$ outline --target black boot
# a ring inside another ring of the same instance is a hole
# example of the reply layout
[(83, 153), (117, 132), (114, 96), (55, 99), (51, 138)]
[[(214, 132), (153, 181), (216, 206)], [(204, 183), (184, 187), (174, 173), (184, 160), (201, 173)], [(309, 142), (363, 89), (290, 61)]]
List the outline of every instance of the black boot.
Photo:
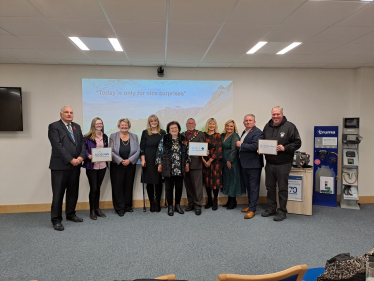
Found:
[(90, 212), (90, 218), (93, 220), (97, 220), (97, 217), (94, 210), (91, 209)]
[(180, 214), (184, 214), (184, 212), (180, 206), (180, 204), (175, 204), (175, 206), (174, 211), (178, 212)]
[(212, 203), (212, 210), (214, 211), (218, 209), (218, 189), (214, 189), (213, 191), (214, 197)]
[(206, 205), (205, 204), (205, 209), (208, 209), (212, 207), (212, 197), (211, 192), (212, 192), (210, 187), (207, 186), (205, 187), (206, 189), (208, 199)]
[(156, 198), (155, 203), (155, 210), (156, 212), (160, 212), (161, 211), (160, 200), (157, 200)]
[(154, 185), (152, 184), (147, 184), (146, 187), (149, 200), (150, 204), (150, 211), (153, 212), (155, 211), (154, 198), (155, 198), (154, 191), (155, 191), (154, 189)]
[(150, 212), (155, 212), (156, 208), (155, 207), (155, 201), (150, 199)]
[(230, 196), (231, 200), (228, 206), (227, 205), (227, 209), (232, 209), (236, 208), (237, 204), (236, 197), (231, 197)]
[(225, 204), (221, 207), (228, 207), (231, 201), (231, 197), (228, 197), (228, 199), (226, 203), (227, 204)]
[(100, 208), (96, 209), (95, 208), (95, 212), (96, 216), (100, 217), (104, 217), (103, 218), (107, 216), (103, 213), (102, 212)]
[(172, 205), (168, 205), (168, 214), (169, 216), (173, 216), (174, 215), (173, 206)]

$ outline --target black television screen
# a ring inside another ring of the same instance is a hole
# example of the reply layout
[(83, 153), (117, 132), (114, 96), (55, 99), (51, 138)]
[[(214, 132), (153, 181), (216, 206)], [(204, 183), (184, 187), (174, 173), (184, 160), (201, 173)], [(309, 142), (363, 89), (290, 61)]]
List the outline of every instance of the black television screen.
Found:
[(22, 91), (20, 87), (0, 87), (0, 131), (23, 131), (22, 105)]

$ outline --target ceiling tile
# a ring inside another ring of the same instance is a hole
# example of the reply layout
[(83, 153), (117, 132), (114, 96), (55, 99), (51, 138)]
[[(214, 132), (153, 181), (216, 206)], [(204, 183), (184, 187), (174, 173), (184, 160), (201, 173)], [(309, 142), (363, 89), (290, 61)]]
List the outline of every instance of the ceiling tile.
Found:
[(64, 37), (52, 37), (32, 36), (20, 36), (18, 37), (27, 43), (32, 47), (38, 49), (53, 49), (58, 50), (56, 49), (65, 50), (77, 50), (77, 47), (68, 39)]
[(16, 36), (55, 36), (53, 37), (63, 36), (49, 21), (43, 18), (38, 18), (16, 17), (0, 17), (0, 26), (9, 32)]
[(198, 67), (230, 67), (232, 63), (202, 63), (198, 65), (200, 66)]
[(241, 42), (243, 41), (233, 43), (232, 41), (226, 40), (228, 41), (215, 40), (213, 44), (209, 50), (209, 53), (216, 54), (216, 53), (221, 54), (244, 54), (256, 44), (258, 43), (258, 41), (246, 42)]
[(50, 18), (73, 19), (81, 19), (102, 20), (106, 19), (104, 14), (101, 9), (96, 0), (78, 0), (80, 1), (72, 0), (55, 1), (47, 0), (29, 0), (45, 17)]
[(227, 22), (230, 23), (247, 23), (257, 25), (278, 25), (301, 5), (302, 1), (288, 0), (253, 0), (249, 1), (245, 0), (240, 0), (239, 2), (230, 16)]
[(169, 22), (192, 23), (216, 23), (220, 24), (223, 23), (236, 3), (236, 0), (207, 0), (203, 1), (199, 0), (191, 0), (187, 1), (179, 0), (170, 1)]
[(2, 28), (0, 28), (0, 35), (4, 34), (5, 35), (10, 35), (12, 34)]
[(21, 40), (16, 37), (12, 35), (0, 35), (0, 49), (8, 49), (15, 48), (13, 49), (24, 48), (31, 48), (30, 46)]
[(362, 65), (374, 62), (374, 51), (370, 51), (359, 55), (353, 56), (352, 56), (348, 58), (346, 56), (338, 63), (360, 64)]
[(358, 44), (374, 44), (374, 32), (370, 33), (359, 38), (349, 43)]
[(54, 65), (61, 64), (58, 61), (51, 59), (22, 59), (20, 60), (24, 63), (31, 64), (56, 64)]
[(225, 63), (227, 62), (234, 63), (244, 55), (242, 54), (210, 54), (208, 53), (203, 60), (203, 63), (208, 63), (212, 62), (217, 63)]
[(337, 43), (344, 44), (361, 37), (373, 31), (374, 29), (374, 28), (366, 27), (341, 27), (333, 26), (324, 31), (312, 38), (307, 41), (307, 43)]
[(181, 40), (168, 40), (167, 49), (168, 52), (175, 53), (205, 53), (208, 49), (211, 43), (211, 41), (201, 41)]
[(239, 41), (246, 42), (251, 42), (255, 41), (256, 43), (264, 38), (269, 32), (276, 27), (273, 25), (261, 25), (237, 24), (225, 24), (217, 37), (217, 40), (222, 41), (241, 42)]
[(361, 64), (344, 63), (338, 63), (334, 64), (327, 64), (323, 67), (326, 68), (334, 68), (332, 69), (341, 68), (348, 68), (355, 69), (361, 67)]
[(163, 53), (134, 53), (131, 52), (127, 53), (129, 58), (130, 58), (131, 64), (133, 61), (137, 62), (141, 62), (145, 61), (154, 62), (164, 61), (165, 59), (165, 54)]
[(0, 63), (22, 63), (21, 61), (10, 57), (6, 55), (1, 53), (1, 50), (0, 52)]
[(276, 55), (260, 54), (244, 54), (238, 62), (257, 63), (269, 63), (274, 61), (276, 57)]
[(123, 21), (113, 20), (111, 22), (115, 31), (117, 34), (118, 38), (131, 38), (148, 39), (152, 39), (165, 40), (166, 25), (165, 22), (135, 22)]
[(315, 56), (313, 55), (297, 55), (285, 54), (283, 55), (275, 55), (275, 59), (271, 62), (278, 63), (292, 64), (309, 63), (314, 63), (315, 61), (313, 60)]
[(56, 59), (60, 61), (61, 60), (88, 60), (88, 57), (82, 52), (84, 51), (76, 50), (40, 50), (40, 51), (50, 58)]
[[(132, 61), (131, 64), (133, 66), (153, 66), (157, 67), (161, 65), (164, 65), (164, 62), (163, 61), (153, 62), (147, 61), (149, 62), (141, 61)], [(156, 69), (155, 71), (155, 77), (156, 75)]]
[(165, 40), (149, 39), (145, 39), (125, 38), (118, 38), (126, 52), (133, 52), (158, 53), (165, 52)]
[(0, 17), (42, 17), (42, 15), (26, 0), (1, 0), (0, 3)]
[(167, 63), (170, 62), (184, 62), (199, 63), (203, 57), (204, 55), (204, 53), (197, 54), (181, 53), (169, 53), (168, 51), (167, 58)]
[(62, 64), (67, 65), (94, 65), (95, 63), (93, 61), (89, 60), (80, 60), (76, 59), (70, 60), (59, 59), (58, 61)]
[(308, 64), (298, 64), (293, 67), (296, 68), (322, 68), (327, 65), (325, 64), (327, 63), (320, 63), (318, 64), (312, 63)]
[(330, 50), (331, 50), (340, 46), (340, 44), (334, 43), (303, 43), (292, 50), (292, 54), (305, 55), (323, 54)]
[(368, 2), (364, 7), (355, 13), (349, 16), (338, 23), (335, 25), (340, 26), (361, 26), (374, 27), (374, 7), (373, 3), (369, 4)]
[(159, 22), (166, 21), (166, 0), (120, 0), (122, 1), (114, 0), (100, 0), (106, 14), (110, 20), (116, 19), (114, 20), (138, 21)]
[(265, 64), (263, 63), (252, 63), (248, 62), (246, 63), (241, 62), (237, 63), (234, 63), (230, 66), (233, 67), (240, 67), (238, 68), (242, 67), (246, 68), (250, 67), (249, 68), (253, 67), (254, 68), (261, 67)]
[(280, 25), (273, 30), (262, 39), (263, 41), (272, 42), (303, 42), (307, 40), (321, 32), (329, 26), (312, 26), (290, 25)]
[(199, 63), (195, 63), (179, 62), (178, 63), (172, 62), (167, 62), (166, 66), (177, 67), (198, 67)]
[(36, 59), (40, 58), (43, 59), (48, 59), (48, 57), (47, 57), (39, 51), (32, 49), (2, 49), (1, 52), (2, 53), (12, 57), (16, 59), (21, 59), (19, 60), (26, 59)]
[(168, 35), (168, 39), (171, 40), (213, 40), (217, 33), (221, 25), (215, 24), (197, 24), (175, 23), (169, 23)]
[(262, 66), (264, 68), (291, 68), (297, 64), (287, 63), (269, 63)]
[(101, 61), (96, 61), (94, 62), (98, 65), (112, 65), (129, 66), (130, 64), (130, 62), (128, 61), (119, 61), (121, 60), (113, 61), (103, 61), (99, 60)]
[(322, 54), (320, 55), (316, 55), (312, 56), (311, 55), (312, 59), (311, 61), (300, 61), (300, 63), (304, 63), (308, 64), (313, 63), (317, 64), (330, 63), (336, 63), (340, 61), (345, 58), (346, 58), (346, 55), (330, 55)]
[(349, 43), (337, 48), (332, 50), (325, 53), (326, 55), (333, 54), (341, 54), (352, 55), (356, 55), (367, 52), (373, 50), (374, 50), (374, 44), (351, 44)]
[(67, 37), (90, 37), (105, 38), (116, 37), (112, 29), (107, 21), (97, 20), (70, 19), (51, 19), (49, 20), (57, 26)]
[(95, 61), (101, 60), (102, 61), (126, 61), (127, 59), (124, 53), (123, 52), (109, 51), (87, 51), (86, 53), (88, 57)]
[(368, 4), (366, 3), (359, 2), (341, 1), (306, 1), (301, 7), (286, 19), (283, 23), (287, 25), (302, 25), (306, 26), (317, 25), (330, 26), (334, 24), (348, 16)]

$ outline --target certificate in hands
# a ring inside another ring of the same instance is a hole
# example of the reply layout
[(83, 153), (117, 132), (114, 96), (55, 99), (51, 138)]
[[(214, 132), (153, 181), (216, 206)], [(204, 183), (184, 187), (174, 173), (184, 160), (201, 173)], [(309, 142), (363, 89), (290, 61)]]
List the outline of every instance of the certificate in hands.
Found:
[(92, 158), (91, 160), (93, 163), (98, 162), (108, 162), (112, 161), (112, 148), (110, 147), (106, 147), (104, 148), (92, 148), (91, 151)]
[(259, 139), (258, 142), (258, 149), (260, 154), (264, 154), (277, 155), (277, 153), (276, 149), (278, 145), (278, 140), (273, 140)]
[(199, 142), (190, 142), (189, 145), (189, 155), (192, 156), (207, 156), (208, 144), (209, 143)]

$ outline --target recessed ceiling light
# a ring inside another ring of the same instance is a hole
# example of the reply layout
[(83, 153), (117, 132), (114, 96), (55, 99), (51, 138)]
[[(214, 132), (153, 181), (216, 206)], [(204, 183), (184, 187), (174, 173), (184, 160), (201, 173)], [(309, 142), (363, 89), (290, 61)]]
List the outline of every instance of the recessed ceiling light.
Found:
[(116, 51), (120, 51), (122, 52), (123, 50), (117, 38), (108, 38), (108, 39), (112, 45), (115, 50)]
[(261, 41), (259, 42), (246, 53), (249, 54), (253, 54), (261, 48), (266, 44), (267, 44), (267, 42)]
[(279, 55), (281, 55), (286, 53), (299, 45), (303, 43), (301, 42), (295, 42), (291, 44), (277, 53)]
[(77, 37), (70, 37), (68, 38), (76, 44), (74, 45), (76, 45), (82, 50), (89, 50), (87, 46)]

